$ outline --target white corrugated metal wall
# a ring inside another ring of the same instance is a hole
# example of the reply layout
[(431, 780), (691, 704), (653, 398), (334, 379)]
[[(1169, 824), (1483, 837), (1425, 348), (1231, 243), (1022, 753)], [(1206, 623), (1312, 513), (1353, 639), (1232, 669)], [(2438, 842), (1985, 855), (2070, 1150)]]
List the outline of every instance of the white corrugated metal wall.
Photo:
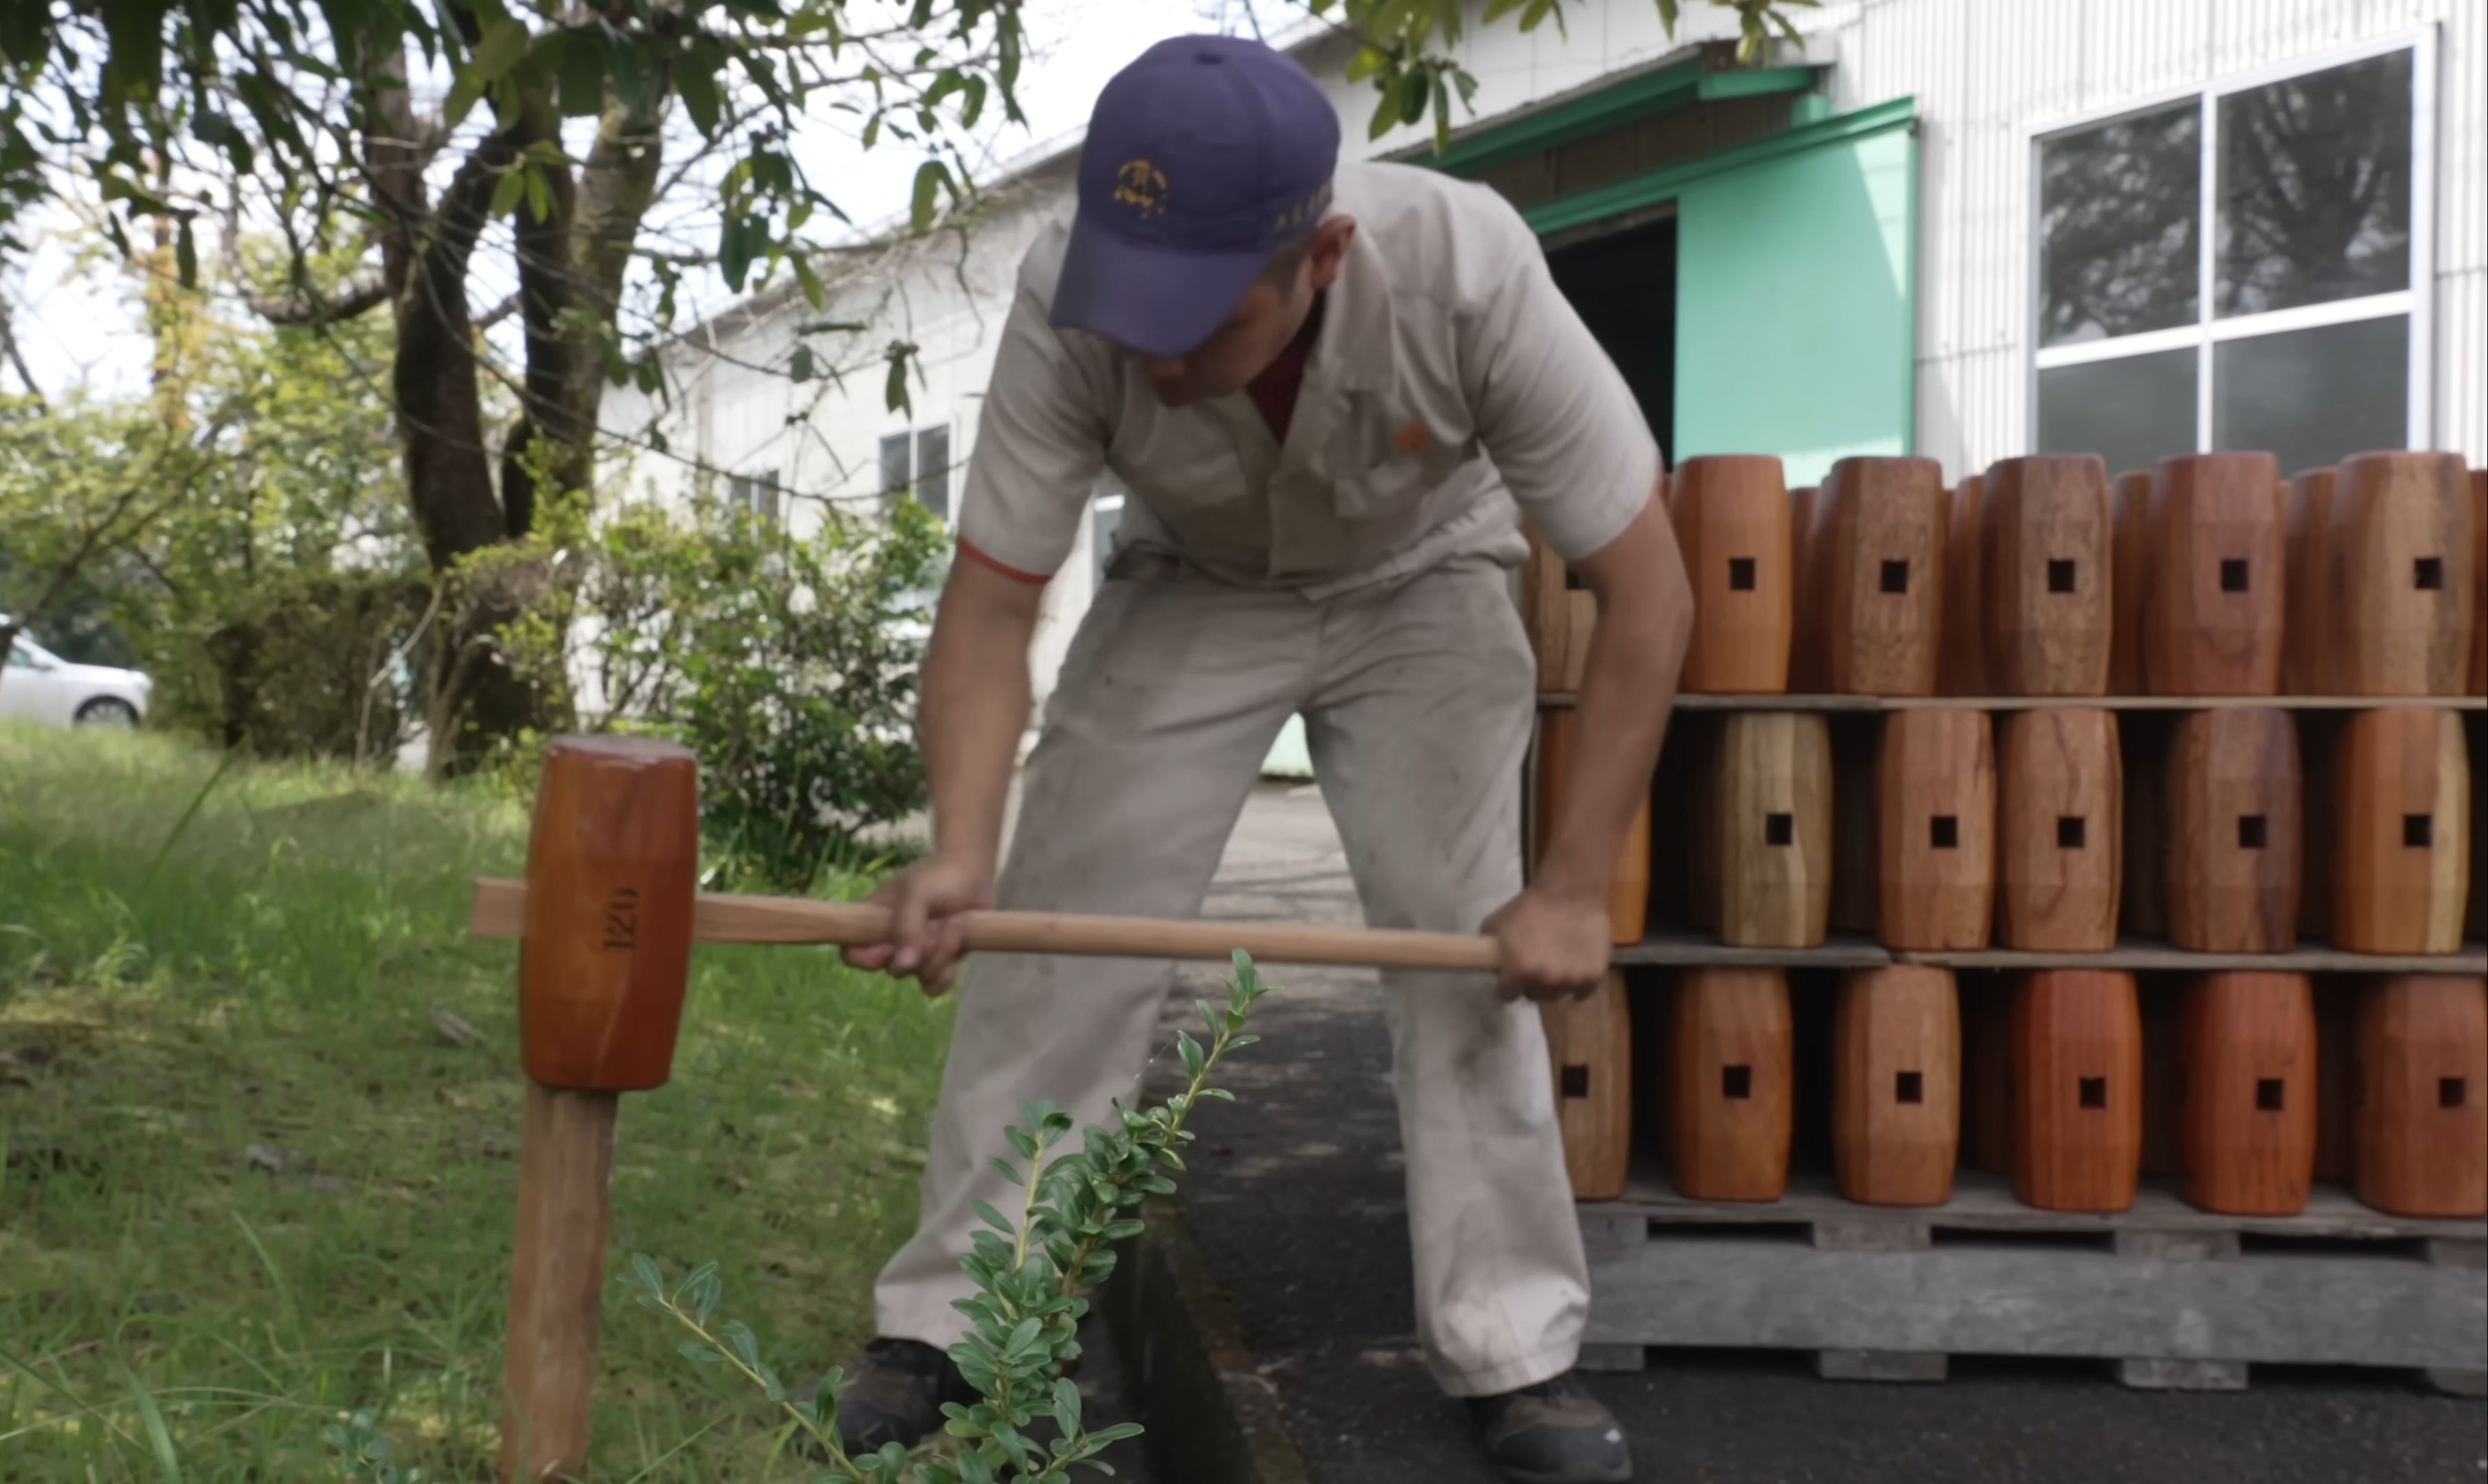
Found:
[(1871, 0), (1828, 20), (1834, 103), (1844, 110), (1911, 94), (1919, 99), (1922, 131), (1917, 392), (1917, 447), (1956, 476), (2026, 448), (2031, 228), (2029, 135), (2036, 127), (2362, 42), (2437, 28), (2437, 107), (2435, 191), (2434, 443), (2488, 462), (2488, 2), (2471, 0)]

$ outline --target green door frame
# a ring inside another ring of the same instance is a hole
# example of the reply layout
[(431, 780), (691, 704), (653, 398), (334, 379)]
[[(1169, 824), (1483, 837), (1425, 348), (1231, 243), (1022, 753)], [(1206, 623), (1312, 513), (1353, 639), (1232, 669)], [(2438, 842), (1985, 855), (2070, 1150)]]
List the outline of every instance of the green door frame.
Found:
[(1812, 65), (1729, 70), (1714, 70), (1699, 54), (1670, 62), (1454, 139), (1441, 154), (1423, 145), (1402, 154), (1402, 161), (1470, 177), (1519, 156), (1547, 150), (1671, 109), (1706, 101), (1809, 91), (1816, 87), (1823, 67)]
[[(1830, 144), (1861, 138), (1890, 128), (1913, 125), (1916, 115), (1914, 96), (1906, 97), (1811, 123), (1795, 125), (1776, 134), (1525, 209), (1523, 218), (1541, 236), (1649, 207), (1677, 197), (1696, 182)], [(1910, 247), (1914, 259), (1914, 223)]]

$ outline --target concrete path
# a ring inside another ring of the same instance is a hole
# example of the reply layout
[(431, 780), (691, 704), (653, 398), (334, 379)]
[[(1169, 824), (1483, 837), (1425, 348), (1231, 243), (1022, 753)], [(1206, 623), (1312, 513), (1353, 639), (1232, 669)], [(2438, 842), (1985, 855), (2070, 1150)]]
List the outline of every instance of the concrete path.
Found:
[[(1744, 1484), (2477, 1484), (2488, 1479), (2488, 1405), (2417, 1394), (2400, 1381), (2339, 1373), (2258, 1373), (2250, 1392), (2211, 1395), (2125, 1391), (2100, 1366), (1956, 1362), (1951, 1382), (1920, 1387), (1821, 1382), (1793, 1355), (1734, 1353), (1679, 1357), (1639, 1376), (1590, 1379), (1633, 1435), (1640, 1480)], [(1433, 1391), (1414, 1349), (1397, 1118), (1388, 1084), (1389, 1042), (1369, 973), (1272, 970), (1286, 992), (1263, 1003), (1261, 1045), (1238, 1053), (1225, 1081), (1243, 1102), (1202, 1113), (1202, 1152), (1179, 1197), (1193, 1236), (1235, 1307), (1259, 1372), (1280, 1402), (1293, 1441), (1319, 1484), (1492, 1484), (1457, 1408)], [(1355, 923), (1359, 916), (1337, 838), (1312, 787), (1267, 786), (1255, 797), (1225, 857), (1209, 913), (1229, 919)], [(1170, 1025), (1193, 1019), (1191, 1001), (1215, 980), (1190, 973), (1170, 1003)]]

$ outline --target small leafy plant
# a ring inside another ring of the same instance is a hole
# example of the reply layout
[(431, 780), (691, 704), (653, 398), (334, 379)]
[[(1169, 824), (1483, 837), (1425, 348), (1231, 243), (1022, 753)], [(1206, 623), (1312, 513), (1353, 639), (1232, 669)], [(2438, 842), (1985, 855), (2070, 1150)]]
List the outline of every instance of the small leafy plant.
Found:
[[(722, 1293), (716, 1263), (702, 1264), (668, 1290), (657, 1263), (643, 1254), (633, 1257), (629, 1277), (640, 1304), (674, 1320), (691, 1333), (681, 1351), (696, 1364), (730, 1367), (763, 1391), (829, 1459), (817, 1484), (1053, 1484), (1083, 1467), (1112, 1474), (1102, 1451), (1143, 1430), (1133, 1423), (1088, 1430), (1077, 1387), (1061, 1371), (1080, 1353), (1077, 1329), (1089, 1304), (1084, 1296), (1113, 1274), (1117, 1245), (1144, 1229), (1137, 1210), (1151, 1195), (1172, 1193), (1185, 1165), (1179, 1150), (1196, 1137), (1184, 1125), (1202, 1100), (1234, 1098), (1207, 1081), (1226, 1055), (1259, 1039), (1244, 1031), (1253, 1006), (1266, 992), (1249, 956), (1238, 951), (1223, 1012), (1206, 999), (1198, 1002), (1209, 1042), (1179, 1031), (1174, 1042), (1189, 1080), (1164, 1103), (1134, 1109), (1116, 1102), (1118, 1129), (1083, 1128), (1078, 1150), (1068, 1148), (1074, 1120), (1048, 1102), (1021, 1103), (1022, 1121), (1004, 1132), (1018, 1162), (996, 1157), (992, 1165), (1024, 1193), (1016, 1216), (976, 1202), (983, 1222), (962, 1266), (979, 1292), (955, 1305), (972, 1320), (971, 1332), (947, 1353), (982, 1399), (973, 1406), (944, 1406), (954, 1449), (945, 1458), (910, 1454), (893, 1442), (872, 1456), (848, 1457), (834, 1426), (841, 1371), (830, 1369), (808, 1402), (798, 1399), (760, 1356), (754, 1331), (739, 1320), (711, 1324)], [(1031, 1433), (1045, 1421), (1055, 1430), (1050, 1444)]]

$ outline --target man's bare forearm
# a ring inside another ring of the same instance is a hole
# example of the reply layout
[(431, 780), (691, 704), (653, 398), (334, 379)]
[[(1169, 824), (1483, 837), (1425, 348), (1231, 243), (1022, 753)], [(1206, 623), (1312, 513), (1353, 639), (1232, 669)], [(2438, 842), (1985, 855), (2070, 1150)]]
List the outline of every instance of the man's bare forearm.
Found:
[(1603, 899), (1608, 892), (1619, 849), (1633, 813), (1648, 793), (1670, 714), (1692, 627), (1692, 596), (1663, 504), (1654, 499), (1622, 537), (1577, 568), (1598, 601), (1598, 615), (1579, 696), (1565, 796), (1549, 827), (1535, 883), (1542, 890), (1582, 899)]
[(997, 866), (1009, 783), (1031, 705), (1028, 654), (1043, 588), (962, 560), (944, 588), (926, 658), (919, 731), (926, 761), (936, 854), (989, 875)]

